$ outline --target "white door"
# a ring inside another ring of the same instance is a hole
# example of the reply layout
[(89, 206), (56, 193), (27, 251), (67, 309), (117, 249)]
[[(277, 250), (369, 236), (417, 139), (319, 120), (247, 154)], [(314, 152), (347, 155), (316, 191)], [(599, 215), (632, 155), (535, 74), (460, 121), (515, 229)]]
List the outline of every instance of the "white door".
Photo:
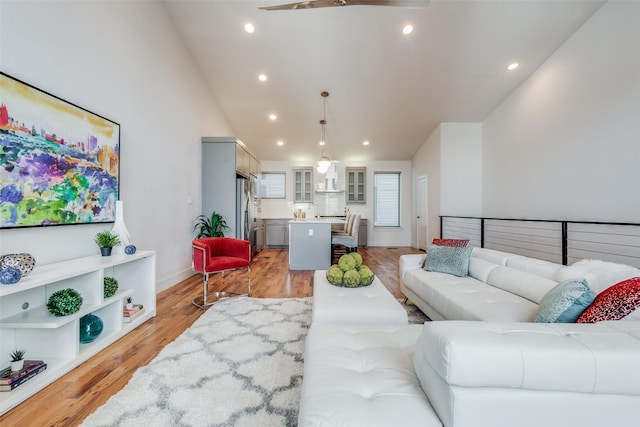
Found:
[(417, 240), (417, 249), (427, 250), (428, 223), (428, 180), (427, 176), (422, 176), (417, 178), (416, 189), (416, 218)]

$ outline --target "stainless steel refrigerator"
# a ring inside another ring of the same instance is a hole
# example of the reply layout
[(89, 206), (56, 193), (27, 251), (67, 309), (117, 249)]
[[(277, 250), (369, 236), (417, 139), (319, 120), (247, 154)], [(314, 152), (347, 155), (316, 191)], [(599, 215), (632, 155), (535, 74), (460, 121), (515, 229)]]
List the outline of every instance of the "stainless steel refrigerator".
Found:
[(252, 254), (255, 254), (257, 250), (256, 233), (257, 224), (255, 198), (255, 181), (244, 178), (237, 178), (236, 183), (236, 238), (250, 241), (252, 246)]

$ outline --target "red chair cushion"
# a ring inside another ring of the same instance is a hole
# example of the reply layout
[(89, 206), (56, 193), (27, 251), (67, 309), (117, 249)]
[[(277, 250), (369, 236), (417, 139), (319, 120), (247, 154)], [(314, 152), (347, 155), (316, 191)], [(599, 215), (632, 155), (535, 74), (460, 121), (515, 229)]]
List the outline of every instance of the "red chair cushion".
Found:
[(245, 240), (221, 237), (223, 238), (203, 238), (192, 241), (194, 270), (207, 273), (237, 268), (248, 267), (251, 261), (250, 250), (250, 242)]

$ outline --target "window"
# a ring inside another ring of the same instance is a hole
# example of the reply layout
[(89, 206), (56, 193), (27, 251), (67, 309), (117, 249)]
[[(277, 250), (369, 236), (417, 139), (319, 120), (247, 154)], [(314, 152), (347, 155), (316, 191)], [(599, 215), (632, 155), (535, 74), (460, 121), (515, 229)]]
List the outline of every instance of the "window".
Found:
[(381, 227), (400, 227), (400, 172), (374, 172), (374, 226)]
[(286, 172), (263, 172), (260, 177), (259, 190), (259, 198), (265, 198), (282, 199), (286, 198)]

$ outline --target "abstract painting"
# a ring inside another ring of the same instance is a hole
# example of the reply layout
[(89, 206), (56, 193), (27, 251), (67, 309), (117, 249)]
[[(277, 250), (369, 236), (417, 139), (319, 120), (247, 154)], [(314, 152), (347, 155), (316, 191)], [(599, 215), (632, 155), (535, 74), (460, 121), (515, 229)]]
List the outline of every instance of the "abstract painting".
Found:
[(120, 126), (116, 123), (38, 89), (0, 72), (0, 229), (6, 228), (113, 222), (115, 218), (115, 206), (119, 196)]

